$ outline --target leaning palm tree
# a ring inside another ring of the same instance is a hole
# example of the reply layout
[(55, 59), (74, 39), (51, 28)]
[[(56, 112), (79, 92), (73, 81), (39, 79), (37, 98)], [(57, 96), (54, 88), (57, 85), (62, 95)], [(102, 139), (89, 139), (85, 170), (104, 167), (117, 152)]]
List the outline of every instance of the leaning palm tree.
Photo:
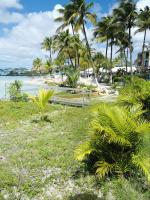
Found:
[(140, 32), (144, 32), (144, 36), (142, 48), (142, 66), (144, 69), (144, 49), (145, 45), (146, 37), (147, 30), (150, 30), (150, 9), (147, 5), (144, 10), (140, 10), (140, 12), (137, 19), (137, 23), (136, 23), (138, 27), (138, 29), (135, 33), (135, 34)]
[(53, 38), (51, 37), (46, 37), (42, 43), (42, 49), (46, 49), (44, 50), (49, 51), (49, 60), (52, 61), (52, 50)]
[(122, 0), (118, 8), (114, 9), (113, 13), (116, 18), (116, 22), (118, 22), (120, 26), (124, 26), (124, 29), (125, 31), (128, 30), (129, 36), (128, 40), (129, 40), (130, 59), (130, 65), (131, 71), (131, 75), (133, 74), (132, 65), (132, 54), (133, 50), (132, 45), (132, 41), (131, 30), (132, 28), (135, 24), (135, 20), (137, 15), (136, 10), (136, 5), (133, 0)]

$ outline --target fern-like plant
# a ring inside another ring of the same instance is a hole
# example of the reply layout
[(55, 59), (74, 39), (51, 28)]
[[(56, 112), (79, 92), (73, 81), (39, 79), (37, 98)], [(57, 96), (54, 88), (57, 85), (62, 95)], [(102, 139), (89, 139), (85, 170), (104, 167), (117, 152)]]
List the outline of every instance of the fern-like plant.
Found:
[(138, 169), (142, 171), (150, 182), (150, 152), (148, 152), (148, 148), (145, 144), (145, 138), (150, 139), (150, 125), (148, 122), (141, 119), (141, 115), (143, 112), (140, 107), (134, 107), (130, 110), (124, 107), (114, 106), (106, 104), (101, 104), (96, 111), (95, 116), (91, 124), (90, 132), (90, 136), (88, 140), (77, 148), (75, 152), (76, 159), (87, 163), (88, 167), (93, 170), (98, 174), (101, 179), (108, 175), (119, 175), (128, 176), (132, 173), (134, 169)]
[(119, 92), (120, 94), (118, 98), (119, 103), (123, 105), (128, 107), (132, 106), (136, 104), (140, 104), (142, 107), (142, 109), (147, 110), (147, 115), (145, 115), (147, 118), (150, 113), (150, 82), (143, 79), (136, 77), (132, 77), (134, 78), (129, 81), (127, 81), (125, 87), (121, 88)]
[(31, 96), (29, 97), (32, 101), (38, 108), (41, 116), (41, 119), (44, 119), (44, 116), (43, 115), (46, 109), (46, 107), (48, 103), (48, 101), (52, 98), (53, 94), (53, 91), (42, 89), (40, 90), (39, 91), (39, 92), (37, 96)]

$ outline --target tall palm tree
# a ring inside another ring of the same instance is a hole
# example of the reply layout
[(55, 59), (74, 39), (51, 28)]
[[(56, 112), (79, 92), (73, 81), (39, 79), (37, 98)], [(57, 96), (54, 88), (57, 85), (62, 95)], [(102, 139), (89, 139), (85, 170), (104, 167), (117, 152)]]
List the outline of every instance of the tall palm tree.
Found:
[(135, 34), (140, 32), (144, 32), (144, 36), (142, 48), (142, 66), (144, 69), (144, 50), (146, 38), (147, 30), (150, 30), (150, 9), (147, 5), (144, 9), (145, 10), (140, 10), (140, 12), (137, 19), (137, 23), (136, 23), (138, 27), (138, 29), (135, 33)]
[(90, 22), (95, 24), (96, 22), (96, 15), (90, 12), (91, 7), (92, 9), (93, 3), (86, 3), (86, 1), (84, 0), (71, 0), (72, 4), (74, 7), (74, 12), (70, 19), (70, 20), (72, 19), (76, 19), (75, 22), (75, 28), (78, 32), (79, 29), (81, 29), (84, 35), (87, 48), (89, 52), (89, 56), (91, 59), (91, 54), (89, 42), (87, 36), (85, 24), (89, 21), (90, 21)]
[(101, 21), (98, 22), (94, 30), (94, 36), (97, 40), (98, 41), (102, 42), (106, 42), (106, 46), (105, 55), (106, 59), (108, 57), (108, 53), (109, 41), (110, 37), (109, 39), (109, 28), (108, 28), (110, 23), (111, 17), (109, 16), (105, 17), (103, 17)]
[(132, 64), (132, 54), (133, 50), (132, 45), (132, 41), (131, 30), (132, 28), (135, 24), (135, 20), (137, 15), (136, 10), (136, 3), (135, 5), (134, 0), (122, 0), (118, 8), (114, 9), (114, 12), (113, 12), (116, 17), (117, 22), (122, 26), (124, 26), (124, 30), (128, 30), (129, 36), (128, 40), (129, 40), (130, 59), (130, 65), (131, 71), (131, 75), (133, 75)]
[(39, 58), (35, 58), (33, 61), (33, 65), (32, 70), (35, 71), (40, 72), (41, 74), (42, 60)]
[(52, 50), (53, 38), (51, 37), (46, 37), (42, 43), (42, 49), (46, 49), (44, 50), (49, 51), (49, 59), (51, 63), (52, 60)]
[(70, 25), (71, 25), (72, 29), (73, 36), (75, 33), (74, 27), (75, 25), (75, 18), (73, 17), (74, 11), (74, 5), (72, 4), (66, 4), (64, 8), (58, 9), (58, 11), (61, 15), (61, 16), (56, 18), (55, 21), (58, 22), (62, 23), (60, 26), (57, 30), (57, 32), (59, 32)]

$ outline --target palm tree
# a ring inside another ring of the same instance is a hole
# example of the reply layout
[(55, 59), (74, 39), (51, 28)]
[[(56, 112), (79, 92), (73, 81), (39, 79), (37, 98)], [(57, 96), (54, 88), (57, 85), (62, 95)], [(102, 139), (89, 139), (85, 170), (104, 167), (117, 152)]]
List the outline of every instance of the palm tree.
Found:
[(109, 36), (109, 26), (111, 19), (111, 17), (109, 16), (105, 17), (103, 17), (101, 21), (97, 23), (97, 24), (94, 30), (94, 36), (97, 40), (98, 41), (102, 42), (106, 42), (106, 47), (105, 56), (107, 59), (108, 55), (109, 39), (110, 39)]
[(129, 39), (128, 33), (127, 33), (123, 31), (120, 31), (116, 33), (115, 36), (115, 40), (114, 44), (119, 47), (118, 51), (116, 53), (120, 52), (118, 53), (120, 53), (120, 57), (122, 62), (122, 67), (123, 65), (124, 61), (125, 62), (126, 68), (126, 73), (127, 71), (128, 63), (127, 52), (126, 54), (126, 49), (129, 48), (129, 44), (128, 37)]
[(51, 37), (46, 37), (42, 43), (42, 49), (46, 49), (44, 50), (49, 51), (49, 60), (52, 61), (52, 50), (53, 38)]
[(77, 68), (77, 67), (79, 64), (79, 49), (81, 45), (81, 42), (79, 38), (79, 35), (75, 35), (73, 36), (69, 34), (69, 30), (65, 30), (67, 31), (61, 32), (54, 37), (54, 50), (58, 52), (58, 56), (62, 55), (62, 53), (67, 60), (68, 58), (70, 62), (69, 65), (71, 62), (72, 67)]
[(140, 32), (144, 32), (144, 36), (142, 48), (142, 65), (144, 69), (144, 49), (145, 45), (146, 37), (147, 30), (150, 30), (150, 9), (147, 5), (144, 10), (140, 10), (140, 12), (137, 19), (137, 23), (136, 23), (139, 28), (138, 29), (135, 33), (135, 34)]
[(45, 68), (47, 72), (49, 72), (51, 74), (53, 70), (52, 62), (49, 60), (48, 59), (44, 65)]
[(33, 60), (33, 65), (32, 70), (35, 71), (40, 72), (41, 74), (42, 61), (40, 58), (37, 58)]
[(85, 0), (71, 0), (72, 2), (73, 7), (74, 5), (74, 12), (70, 19), (71, 21), (71, 19), (75, 19), (75, 29), (78, 31), (80, 29), (82, 30), (85, 38), (87, 48), (89, 52), (89, 56), (91, 59), (91, 54), (89, 42), (87, 36), (85, 25), (88, 22), (86, 21), (90, 21), (90, 22), (95, 24), (96, 22), (96, 15), (90, 12), (91, 7), (92, 9), (93, 3), (86, 3)]
[(70, 25), (71, 25), (72, 29), (73, 36), (75, 33), (74, 27), (75, 23), (75, 19), (72, 17), (74, 13), (74, 5), (72, 4), (66, 4), (64, 8), (58, 9), (58, 11), (62, 16), (56, 18), (55, 21), (58, 22), (62, 23), (61, 26), (57, 29), (57, 33), (58, 32), (62, 30)]
[(116, 22), (118, 22), (120, 26), (120, 27), (124, 26), (124, 31), (128, 29), (129, 36), (128, 40), (129, 40), (130, 59), (130, 65), (131, 71), (131, 75), (133, 75), (132, 64), (132, 51), (133, 53), (132, 43), (131, 30), (132, 28), (135, 24), (136, 14), (137, 16), (136, 9), (136, 5), (133, 0), (122, 0), (118, 8), (114, 9), (113, 13), (116, 18)]

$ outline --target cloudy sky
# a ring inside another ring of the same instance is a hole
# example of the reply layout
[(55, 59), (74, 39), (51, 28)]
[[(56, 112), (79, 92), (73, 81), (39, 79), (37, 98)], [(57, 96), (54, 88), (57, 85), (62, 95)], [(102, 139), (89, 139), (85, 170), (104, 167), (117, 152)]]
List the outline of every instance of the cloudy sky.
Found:
[[(64, 5), (68, 0), (9, 0), (0, 0), (0, 68), (13, 67), (32, 67), (32, 62), (35, 57), (40, 57), (44, 59), (47, 53), (40, 49), (40, 45), (42, 41), (45, 36), (52, 36), (55, 32), (59, 24), (53, 21), (58, 16), (57, 9)], [(100, 18), (108, 13), (111, 13), (112, 8), (117, 5), (117, 0), (95, 0), (93, 10), (98, 16)], [(134, 59), (137, 53), (141, 48), (141, 42), (143, 39), (143, 33), (139, 33), (141, 34), (134, 35)], [(137, 5), (137, 9), (144, 8), (146, 4), (150, 6), (150, 0), (138, 0)], [(87, 27), (88, 35), (91, 39), (92, 35), (91, 27)], [(104, 45), (96, 47), (103, 52)], [(150, 32), (147, 36), (147, 41), (150, 41)], [(135, 27), (133, 31), (135, 31)]]

